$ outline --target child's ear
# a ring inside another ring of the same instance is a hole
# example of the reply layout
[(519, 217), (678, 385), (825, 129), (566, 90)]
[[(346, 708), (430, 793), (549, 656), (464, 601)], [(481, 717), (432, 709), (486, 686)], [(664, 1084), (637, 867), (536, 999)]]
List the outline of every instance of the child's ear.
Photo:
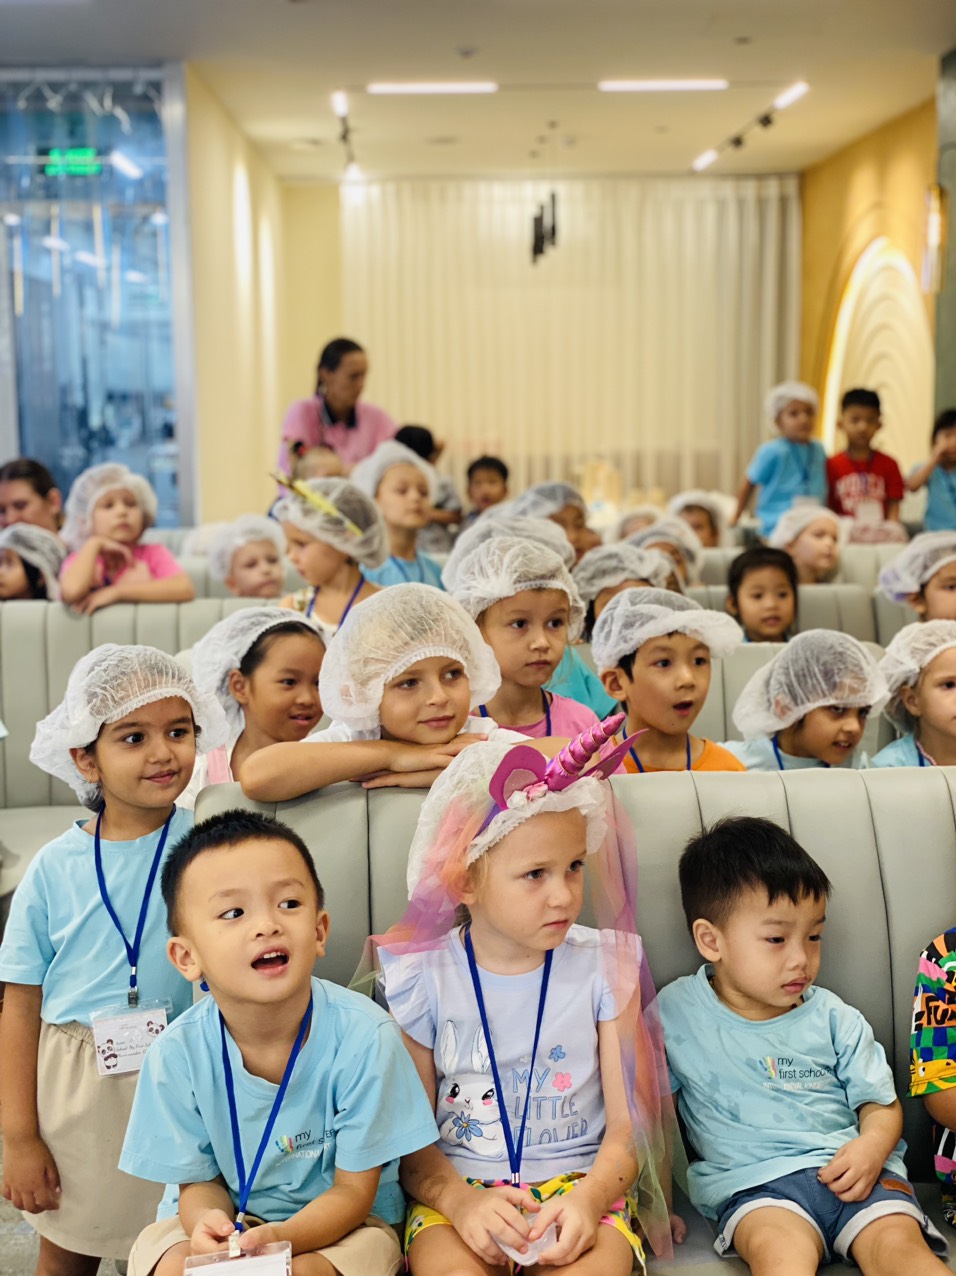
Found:
[(600, 678), (606, 692), (615, 700), (620, 703), (626, 700), (628, 691), (624, 681), (625, 673), (618, 667), (604, 671), (600, 674)]
[(228, 689), (231, 696), (241, 705), (245, 706), (249, 699), (248, 680), (237, 668), (230, 671), (228, 679)]
[(54, 487), (50, 489), (46, 499), (52, 511), (57, 514), (62, 513), (63, 503), (62, 495), (59, 489)]
[(94, 755), (85, 748), (71, 748), (69, 752), (75, 766), (84, 780), (91, 784), (95, 785), (100, 782), (100, 776)]
[(328, 913), (324, 910), (320, 910), (317, 915), (316, 930), (316, 957), (324, 957), (326, 954), (326, 948), (330, 927), (330, 918)]
[(692, 936), (699, 953), (707, 960), (713, 962), (720, 959), (720, 934), (718, 928), (706, 919), (695, 919), (692, 928)]
[(229, 592), (236, 595), (238, 594), (238, 588), (234, 577), (231, 574), (226, 577), (224, 583)]
[(907, 599), (907, 603), (917, 614), (921, 619), (926, 620), (927, 606), (924, 592), (921, 590), (916, 593), (909, 595)]
[(190, 942), (187, 937), (176, 935), (168, 939), (166, 949), (168, 958), (179, 973), (188, 981), (192, 983), (200, 982), (203, 978), (201, 966)]
[(725, 599), (725, 609), (727, 613), (735, 619), (739, 619), (739, 610), (736, 602), (733, 596), (729, 592)]
[(917, 719), (921, 717), (921, 712), (916, 687), (907, 685), (901, 688), (900, 695), (900, 701), (909, 714), (913, 717)]

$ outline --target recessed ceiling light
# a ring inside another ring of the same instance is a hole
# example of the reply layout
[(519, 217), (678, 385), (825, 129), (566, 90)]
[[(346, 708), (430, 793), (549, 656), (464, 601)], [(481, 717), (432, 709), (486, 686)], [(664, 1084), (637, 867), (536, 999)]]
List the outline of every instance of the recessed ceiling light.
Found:
[(331, 104), (333, 112), (339, 119), (343, 119), (347, 117), (348, 113), (348, 101), (347, 94), (341, 90), (336, 90), (331, 95)]
[(8, 212), (3, 215), (3, 223), (9, 227), (15, 227), (20, 225), (22, 220), (20, 216), (14, 213)]
[(366, 92), (373, 95), (424, 95), (491, 94), (498, 91), (498, 84), (494, 82), (471, 81), (453, 82), (381, 82), (371, 83), (366, 86)]
[(105, 268), (106, 264), (106, 260), (89, 252), (81, 249), (74, 254), (74, 261), (97, 268)]
[(117, 149), (112, 151), (110, 159), (113, 168), (131, 179), (138, 179), (143, 177), (143, 169), (122, 151)]
[(711, 166), (717, 159), (719, 154), (716, 149), (711, 149), (698, 156), (693, 162), (692, 167), (695, 172), (700, 172)]
[(803, 97), (809, 90), (809, 85), (803, 81), (797, 81), (789, 87), (776, 98), (774, 100), (773, 105), (777, 110), (781, 110), (785, 109)]
[(51, 251), (62, 252), (69, 251), (70, 245), (64, 238), (52, 236), (44, 236), (41, 240), (42, 245)]
[(670, 92), (721, 91), (729, 88), (729, 82), (724, 79), (649, 79), (645, 80), (603, 80), (598, 82), (597, 88), (603, 92)]

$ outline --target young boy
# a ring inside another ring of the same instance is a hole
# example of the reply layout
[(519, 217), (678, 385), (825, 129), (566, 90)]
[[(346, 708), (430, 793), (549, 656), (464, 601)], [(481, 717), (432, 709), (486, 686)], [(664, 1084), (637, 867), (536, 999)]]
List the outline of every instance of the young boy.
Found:
[(612, 598), (595, 624), (591, 651), (606, 691), (628, 711), (625, 735), (643, 733), (624, 761), (625, 771), (633, 773), (667, 770), (744, 771), (743, 764), (718, 744), (689, 734), (711, 687), (711, 656), (724, 657), (741, 643), (741, 628), (726, 614), (704, 609), (683, 596), (666, 590), (629, 588)]
[(901, 1110), (885, 1055), (862, 1015), (826, 989), (815, 988), (830, 882), (815, 861), (784, 831), (767, 819), (729, 817), (691, 841), (679, 862), (682, 904), (690, 931), (705, 963), (695, 975), (676, 979), (658, 997), (671, 1080), (690, 1141), (701, 1158), (690, 1165), (688, 1184), (692, 1204), (718, 1224), (717, 1253), (737, 1253), (757, 1276), (815, 1276), (819, 1264), (837, 1256), (860, 1267), (867, 1276), (935, 1276), (949, 1270), (930, 1250), (946, 1253), (946, 1244), (918, 1204), (901, 1158)]
[(880, 398), (875, 391), (859, 388), (849, 390), (842, 396), (840, 416), (837, 423), (847, 438), (847, 449), (827, 459), (828, 502), (831, 509), (840, 516), (857, 517), (862, 506), (879, 506), (878, 518), (897, 521), (904, 492), (903, 478), (897, 462), (888, 455), (873, 448), (871, 443), (882, 426)]
[(488, 509), (507, 500), (509, 473), (508, 467), (499, 457), (484, 455), (471, 462), (467, 469), (467, 493), (472, 509), (465, 523), (471, 522)]
[(952, 474), (956, 466), (956, 409), (951, 408), (943, 411), (936, 419), (931, 436), (932, 452), (930, 459), (922, 465), (916, 467), (907, 475), (906, 486), (911, 491), (916, 491), (925, 485), (928, 490), (928, 498), (924, 520), (924, 531), (956, 530), (956, 475)]
[(760, 488), (755, 510), (762, 536), (770, 536), (781, 514), (801, 498), (824, 503), (827, 497), (826, 455), (821, 444), (812, 438), (818, 407), (818, 396), (812, 388), (800, 382), (787, 382), (774, 387), (768, 394), (765, 405), (767, 415), (781, 436), (760, 446), (752, 459), (738, 493), (737, 509), (731, 525), (736, 525), (743, 513), (755, 488)]
[(275, 1241), (290, 1241), (294, 1255), (308, 1256), (301, 1276), (393, 1276), (401, 1259), (393, 1227), (405, 1214), (396, 1158), (427, 1146), (438, 1138), (432, 1110), (395, 1024), (367, 998), (311, 976), (315, 959), (324, 955), (329, 927), (321, 886), (308, 848), (290, 828), (272, 819), (244, 811), (230, 811), (199, 824), (177, 844), (164, 867), (161, 883), (170, 933), (167, 956), (183, 977), (210, 990), (153, 1044), (140, 1077), (121, 1159), (121, 1169), (137, 1177), (178, 1186), (178, 1205), (168, 1189), (158, 1221), (142, 1231), (130, 1255), (130, 1276), (181, 1276), (186, 1257), (226, 1250), (229, 1234), (240, 1230), (242, 1251)]

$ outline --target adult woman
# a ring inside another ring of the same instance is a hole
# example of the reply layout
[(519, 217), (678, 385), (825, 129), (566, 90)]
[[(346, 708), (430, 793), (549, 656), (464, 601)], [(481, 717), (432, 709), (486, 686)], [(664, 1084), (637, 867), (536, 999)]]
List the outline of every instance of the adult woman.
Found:
[(49, 470), (41, 462), (28, 458), (16, 458), (0, 466), (0, 529), (21, 522), (36, 525), (58, 536), (62, 521), (62, 497)]
[(385, 411), (373, 405), (359, 402), (368, 368), (368, 360), (362, 346), (347, 338), (338, 338), (328, 343), (321, 352), (318, 365), (316, 389), (312, 398), (295, 401), (287, 412), (282, 428), (279, 468), (285, 471), (290, 468), (293, 451), (326, 446), (336, 452), (347, 469), (373, 452), (380, 443), (392, 438), (398, 426)]

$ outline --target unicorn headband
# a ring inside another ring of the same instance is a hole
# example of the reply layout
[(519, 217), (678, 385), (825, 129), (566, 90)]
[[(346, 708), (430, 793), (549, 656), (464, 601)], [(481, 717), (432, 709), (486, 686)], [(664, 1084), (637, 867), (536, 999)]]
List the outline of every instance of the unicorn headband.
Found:
[(321, 513), (338, 519), (345, 524), (346, 530), (356, 538), (361, 538), (364, 534), (363, 530), (338, 508), (334, 503), (321, 493), (310, 488), (303, 482), (277, 471), (270, 475), (280, 486), (294, 493)]

